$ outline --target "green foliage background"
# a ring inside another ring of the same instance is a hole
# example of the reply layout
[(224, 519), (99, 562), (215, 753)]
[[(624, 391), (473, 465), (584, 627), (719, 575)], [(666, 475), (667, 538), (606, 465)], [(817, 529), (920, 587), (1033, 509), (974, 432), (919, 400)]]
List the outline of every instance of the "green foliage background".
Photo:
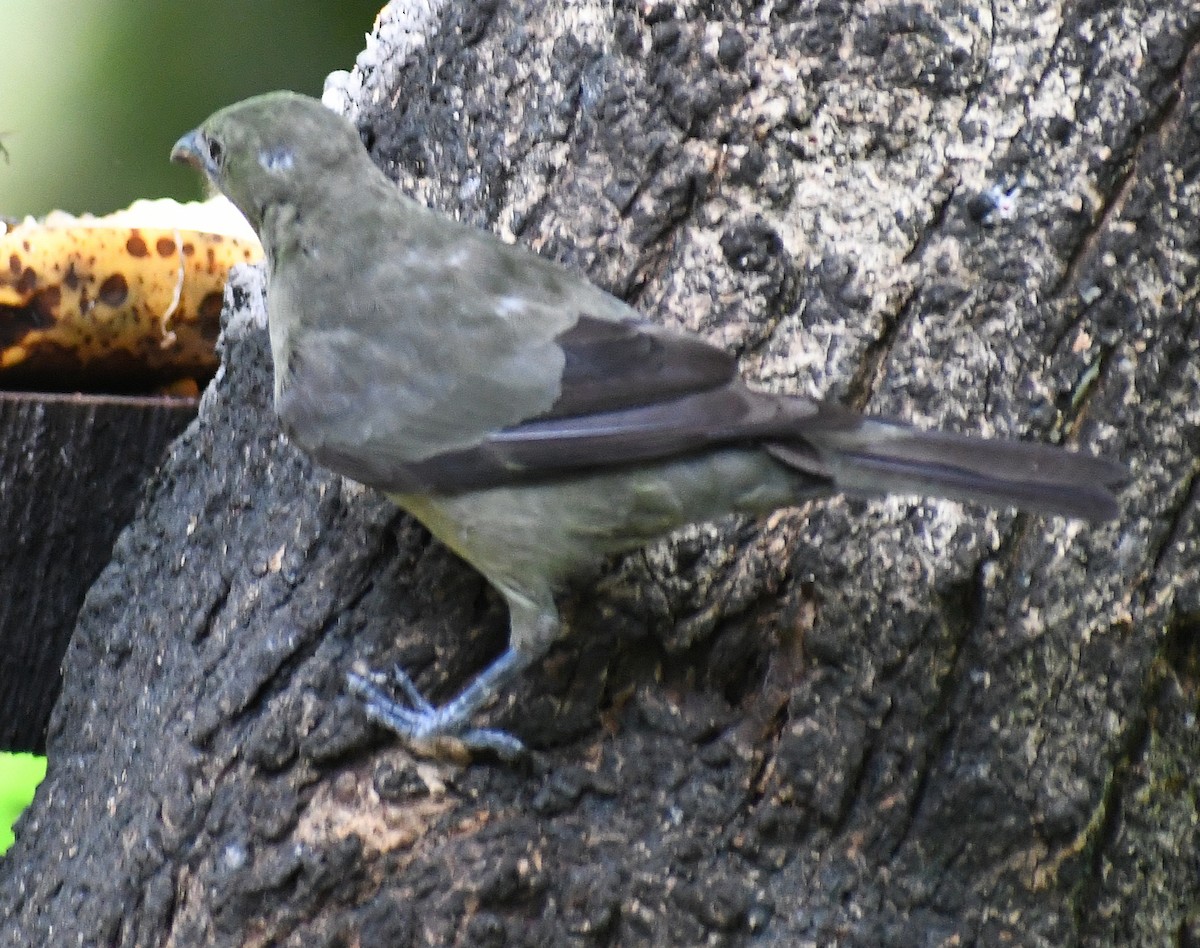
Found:
[(167, 153), (178, 136), (217, 108), (255, 93), (284, 87), (319, 96), (325, 75), (335, 69), (350, 69), (384, 0), (200, 0), (190, 3), (145, 0), (5, 0), (0, 9), (0, 139), (8, 153), (7, 165), (0, 159), (0, 216), (43, 215), (54, 207), (73, 212), (105, 213), (126, 206), (136, 197), (198, 198), (200, 190), (196, 174), (168, 164)]
[(31, 800), (36, 788), (45, 775), (46, 765), (45, 758), (27, 754), (0, 753), (0, 854), (6, 852), (13, 842), (12, 824)]

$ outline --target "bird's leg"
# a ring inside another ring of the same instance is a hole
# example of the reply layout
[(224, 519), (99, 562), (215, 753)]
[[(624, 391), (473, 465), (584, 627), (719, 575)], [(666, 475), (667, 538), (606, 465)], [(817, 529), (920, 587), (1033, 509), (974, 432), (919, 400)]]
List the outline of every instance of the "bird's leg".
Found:
[(455, 697), (441, 706), (435, 706), (426, 699), (406, 672), (397, 667), (393, 673), (393, 680), (403, 693), (407, 704), (399, 702), (374, 680), (352, 672), (347, 677), (349, 691), (362, 701), (367, 716), (411, 743), (427, 746), (448, 737), (473, 750), (488, 750), (507, 758), (514, 758), (526, 751), (523, 742), (503, 730), (471, 727), (471, 722), (475, 714), (492, 701), (527, 668), (543, 655), (557, 636), (559, 626), (557, 614), (551, 602), (549, 609), (524, 597), (508, 596), (512, 628), (509, 648)]

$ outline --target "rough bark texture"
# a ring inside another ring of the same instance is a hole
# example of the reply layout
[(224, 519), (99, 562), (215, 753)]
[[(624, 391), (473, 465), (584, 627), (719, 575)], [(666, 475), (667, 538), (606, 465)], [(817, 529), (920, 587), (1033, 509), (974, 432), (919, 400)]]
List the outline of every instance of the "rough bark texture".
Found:
[(47, 724), (59, 689), (61, 664), (85, 594), (109, 559), (114, 540), (133, 515), (142, 487), (169, 444), (195, 414), (195, 402), (168, 398), (38, 394), (0, 392), (0, 605), (0, 750), (43, 751)]
[(1199, 308), (1200, 11), (1194, 3), (938, 2), (512, 2), (412, 4), (404, 42), (375, 44), (347, 87), (374, 156), (420, 199), (566, 261), (657, 319), (698, 330), (737, 351), (750, 378), (933, 424), (1074, 443), (1128, 460), (1134, 476), (1119, 523), (1099, 527), (902, 500), (822, 503), (757, 522), (702, 527), (616, 565), (565, 609), (574, 632), (492, 716), (542, 749), (529, 767), (420, 762), (365, 723), (342, 689), (350, 664), (401, 661), (436, 692), (452, 690), (501, 647), (506, 615), (482, 582), (380, 498), (316, 469), (281, 438), (271, 416), (265, 334), (239, 315), (225, 334), (225, 366), (84, 606), (50, 735), (50, 773), (3, 867), (0, 932), (14, 944), (593, 944), (1090, 945), (1195, 944), (1200, 936), (1200, 730)]

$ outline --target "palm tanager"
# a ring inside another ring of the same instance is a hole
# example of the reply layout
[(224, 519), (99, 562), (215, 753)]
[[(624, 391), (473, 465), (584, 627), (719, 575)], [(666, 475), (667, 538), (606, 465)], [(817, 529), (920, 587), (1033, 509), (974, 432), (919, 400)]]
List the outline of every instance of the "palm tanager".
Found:
[(372, 161), (353, 125), (314, 99), (281, 91), (223, 108), (177, 142), (171, 156), (202, 171), (246, 216), (265, 248), (275, 408), (286, 435), (323, 466), (381, 490), (484, 576), (505, 600), (510, 614), (509, 648), (451, 701), (434, 707), (402, 671), (395, 674), (402, 701), (368, 677), (350, 674), (349, 684), (370, 717), (418, 746), (449, 739), (512, 756), (523, 746), (506, 732), (474, 726), (475, 714), (557, 640), (562, 628), (554, 596), (571, 576), (610, 554), (637, 548), (682, 526), (735, 512), (758, 515), (831, 493), (928, 495), (1093, 520), (1114, 518), (1122, 466), (1054, 446), (926, 431), (807, 398), (759, 391), (740, 379), (734, 356), (694, 335), (662, 328), (563, 266), (423, 207), (402, 193)]

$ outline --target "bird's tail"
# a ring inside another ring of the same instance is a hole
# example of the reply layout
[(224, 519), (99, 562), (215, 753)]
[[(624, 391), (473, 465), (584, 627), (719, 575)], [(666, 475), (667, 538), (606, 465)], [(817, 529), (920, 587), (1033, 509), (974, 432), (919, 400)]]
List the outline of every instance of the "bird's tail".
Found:
[(989, 439), (912, 428), (899, 423), (864, 417), (826, 404), (803, 424), (802, 443), (775, 442), (766, 447), (777, 459), (804, 472), (828, 477), (837, 490), (869, 495), (888, 493), (930, 496), (1099, 521), (1115, 518), (1119, 512), (1114, 490), (1128, 479), (1125, 467), (1112, 461), (1045, 444)]

